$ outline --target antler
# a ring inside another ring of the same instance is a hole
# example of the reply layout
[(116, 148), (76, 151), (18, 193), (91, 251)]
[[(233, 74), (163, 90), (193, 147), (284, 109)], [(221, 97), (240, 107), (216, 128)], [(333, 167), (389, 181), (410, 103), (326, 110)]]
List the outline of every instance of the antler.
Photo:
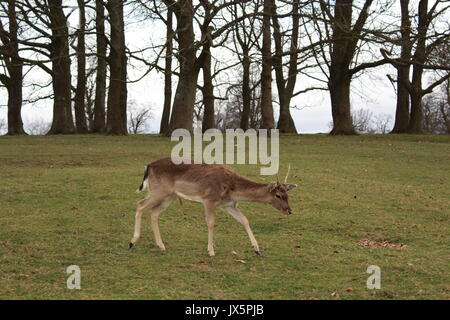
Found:
[(289, 163), (287, 173), (285, 178), (284, 183), (287, 183), (288, 176), (290, 171), (290, 165)]

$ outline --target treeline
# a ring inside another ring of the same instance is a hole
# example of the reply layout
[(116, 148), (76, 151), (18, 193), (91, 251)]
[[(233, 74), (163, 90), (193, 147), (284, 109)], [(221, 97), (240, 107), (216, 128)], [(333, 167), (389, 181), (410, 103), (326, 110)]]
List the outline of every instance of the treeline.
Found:
[[(361, 131), (351, 109), (351, 88), (353, 79), (388, 65), (396, 72), (385, 77), (392, 84), (397, 96), (394, 133), (449, 132), (449, 107), (450, 47), (449, 2), (441, 0), (305, 0), (226, 0), (221, 1), (191, 0), (82, 0), (72, 1), (50, 0), (0, 0), (0, 58), (3, 68), (0, 72), (0, 82), (7, 89), (8, 135), (25, 134), (21, 115), (22, 105), (31, 102), (23, 97), (24, 80), (35, 72), (45, 72), (50, 78), (51, 94), (33, 99), (53, 99), (53, 118), (48, 134), (95, 133), (121, 135), (138, 132), (148, 109), (130, 120), (127, 85), (130, 81), (128, 68), (138, 63), (146, 69), (141, 79), (152, 72), (162, 72), (164, 76), (164, 97), (160, 134), (169, 135), (177, 128), (191, 129), (199, 122), (203, 130), (214, 128), (277, 128), (283, 133), (298, 133), (291, 115), (293, 98), (314, 90), (327, 91), (330, 97), (332, 116), (331, 134), (354, 134)], [(127, 47), (125, 27), (133, 19), (139, 19), (153, 25), (164, 25), (164, 40), (149, 33), (152, 44), (132, 49)], [(73, 15), (78, 15), (77, 28), (69, 28), (68, 23)], [(431, 130), (429, 126), (439, 126), (439, 130)]]

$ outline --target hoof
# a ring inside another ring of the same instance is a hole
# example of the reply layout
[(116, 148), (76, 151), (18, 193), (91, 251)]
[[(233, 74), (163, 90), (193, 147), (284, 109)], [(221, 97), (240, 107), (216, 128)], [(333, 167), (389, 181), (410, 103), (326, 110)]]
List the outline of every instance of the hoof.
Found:
[(131, 249), (132, 248), (134, 244), (131, 242), (129, 244), (129, 249)]
[(255, 251), (255, 252), (258, 256), (262, 256), (262, 252), (260, 251)]

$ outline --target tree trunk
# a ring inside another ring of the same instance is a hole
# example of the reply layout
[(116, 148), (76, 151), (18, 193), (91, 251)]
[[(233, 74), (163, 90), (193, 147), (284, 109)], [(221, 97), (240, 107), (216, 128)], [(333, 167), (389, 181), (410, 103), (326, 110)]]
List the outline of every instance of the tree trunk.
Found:
[[(409, 93), (406, 86), (409, 81), (409, 77), (410, 65), (397, 66), (397, 99), (395, 121), (394, 127), (391, 133), (404, 133), (407, 131), (409, 120)], [(401, 25), (400, 29), (401, 33), (401, 59), (408, 62), (411, 58), (411, 42), (409, 38), (411, 33), (410, 29), (409, 8), (409, 0), (400, 0), (401, 10)]]
[(279, 120), (277, 125), (277, 129), (279, 129), (281, 134), (282, 133), (292, 133), (296, 134), (297, 132), (292, 116), (290, 112), (290, 98), (287, 97), (283, 100), (285, 100), (281, 105), (281, 101), (280, 103), (280, 113)]
[[(290, 111), (290, 104), (295, 86), (297, 74), (297, 64), (298, 54), (294, 53), (290, 55), (289, 66), (288, 79), (284, 79), (282, 52), (283, 52), (282, 37), (274, 0), (271, 0), (273, 13), (272, 19), (274, 27), (274, 34), (273, 34), (275, 45), (275, 57), (273, 57), (273, 62), (275, 71), (280, 107), (280, 112), (277, 127), (281, 133), (297, 133)], [(293, 23), (290, 49), (293, 51), (297, 49), (298, 43), (299, 20), (298, 13), (298, 1), (293, 1), (292, 16)]]
[(408, 133), (420, 134), (423, 133), (423, 115), (422, 98), (423, 96), (417, 91), (413, 89), (413, 92), (411, 92), (411, 115), (409, 124), (408, 129)]
[(356, 134), (352, 121), (350, 109), (350, 82), (351, 76), (347, 73), (332, 72), (328, 85), (330, 93), (333, 122), (333, 128), (330, 134), (335, 135), (351, 135)]
[(247, 130), (249, 127), (249, 122), (251, 103), (251, 99), (250, 76), (250, 65), (251, 63), (249, 55), (249, 51), (247, 48), (243, 48), (243, 55), (242, 64), (243, 68), (242, 89), (242, 111), (240, 125), (240, 129)]
[(160, 134), (165, 134), (168, 129), (170, 116), (170, 112), (172, 100), (172, 65), (173, 35), (173, 21), (173, 12), (170, 5), (167, 9), (167, 22), (166, 39), (167, 43), (165, 61), (164, 89), (164, 104), (162, 116), (160, 126)]
[(77, 133), (83, 134), (88, 132), (86, 120), (85, 104), (86, 84), (86, 62), (85, 49), (86, 51), (85, 42), (85, 26), (86, 22), (85, 11), (85, 7), (84, 0), (77, 0), (79, 9), (79, 27), (78, 31), (77, 44), (77, 84), (75, 96), (75, 120)]
[[(202, 38), (205, 42), (203, 49), (202, 55), (203, 85), (202, 92), (203, 96), (204, 110), (202, 125), (202, 132), (204, 132), (208, 129), (215, 128), (214, 105), (214, 99), (213, 80), (211, 72), (211, 62), (212, 58), (210, 49), (212, 45), (212, 41), (210, 32), (214, 29), (207, 27), (207, 30), (202, 30)], [(209, 12), (207, 12), (206, 17), (209, 18)]]
[(71, 101), (71, 79), (68, 35), (67, 20), (62, 7), (62, 0), (48, 0), (50, 16), (50, 20), (52, 35), (51, 47), (52, 71), (53, 75), (52, 79), (53, 93), (54, 91), (53, 118), (52, 125), (49, 134), (61, 134), (74, 133), (75, 129), (72, 112)]
[[(23, 123), (21, 115), (22, 101), (22, 64), (17, 66), (11, 67), (8, 68), (10, 75), (10, 83), (7, 87), (8, 95), (8, 128), (7, 135), (17, 135), (26, 134), (23, 128)], [(12, 59), (13, 63), (17, 59)]]
[(332, 47), (329, 78), (328, 82), (328, 86), (330, 94), (333, 122), (333, 128), (330, 133), (334, 135), (351, 135), (356, 133), (352, 123), (350, 104), (350, 89), (351, 77), (350, 66), (355, 50), (359, 34), (352, 34), (352, 29), (351, 25), (352, 19), (352, 0), (336, 0), (334, 14), (333, 24)]
[(272, 77), (271, 73), (272, 71), (271, 40), (270, 15), (273, 10), (272, 7), (271, 0), (264, 0), (263, 32), (263, 40), (261, 52), (262, 56), (261, 88), (261, 104), (262, 120), (261, 129), (274, 129), (274, 120), (272, 100), (272, 85), (271, 87)]
[(211, 72), (211, 56), (209, 48), (208, 51), (208, 55), (205, 59), (203, 66), (203, 77), (204, 83), (202, 91), (203, 96), (204, 108), (204, 112), (202, 124), (202, 131), (204, 132), (208, 129), (215, 128), (214, 105), (214, 99), (213, 86)]
[(8, 5), (9, 35), (5, 44), (5, 48), (11, 55), (11, 57), (6, 57), (5, 60), (6, 66), (10, 77), (5, 77), (4, 85), (6, 86), (8, 93), (8, 128), (7, 135), (17, 135), (26, 134), (23, 128), (23, 123), (21, 115), (22, 103), (23, 64), (19, 57), (19, 48), (17, 39), (19, 27), (18, 29), (15, 1), (9, 0)]
[(94, 109), (94, 120), (92, 130), (95, 133), (103, 133), (105, 129), (105, 117), (106, 85), (107, 63), (106, 57), (107, 51), (107, 40), (105, 34), (105, 18), (103, 0), (96, 0), (96, 31), (97, 35), (96, 39), (97, 45), (97, 59), (96, 82)]
[(197, 81), (199, 69), (196, 63), (196, 52), (194, 44), (195, 38), (193, 27), (193, 11), (192, 0), (181, 0), (177, 2), (177, 8), (175, 12), (177, 19), (177, 35), (178, 41), (180, 70), (178, 83), (174, 99), (169, 127), (166, 135), (170, 136), (175, 129), (182, 128), (192, 131), (192, 121), (195, 99)]
[(409, 80), (409, 66), (402, 66), (397, 68), (397, 102), (396, 107), (395, 122), (394, 127), (391, 133), (405, 133), (407, 130), (409, 122), (409, 108), (410, 104), (409, 93), (405, 86), (405, 82)]
[(408, 133), (413, 133), (418, 134), (423, 133), (422, 122), (423, 118), (422, 101), (424, 94), (422, 87), (423, 64), (424, 64), (426, 57), (426, 35), (429, 24), (428, 9), (428, 0), (420, 0), (418, 14), (418, 24), (417, 43), (413, 58), (416, 63), (413, 67), (413, 75), (412, 77), (410, 94), (411, 100), (411, 113), (409, 125), (407, 129)]
[(127, 99), (128, 95), (127, 86), (127, 62), (126, 49), (125, 34), (124, 13), (123, 9), (125, 0), (121, 0), (119, 8), (119, 16), (121, 29), (120, 29), (121, 51), (120, 49), (122, 67), (121, 70), (121, 78), (122, 84), (120, 105), (121, 113), (122, 125), (127, 131)]
[(123, 86), (127, 84), (123, 82), (124, 71), (123, 70), (123, 51), (126, 49), (122, 46), (124, 42), (122, 38), (123, 34), (123, 19), (121, 19), (121, 7), (123, 4), (121, 0), (109, 0), (106, 6), (109, 13), (111, 26), (110, 53), (108, 60), (110, 68), (110, 82), (107, 101), (107, 113), (106, 134), (113, 135), (127, 135), (127, 128), (123, 120), (123, 95), (124, 91)]

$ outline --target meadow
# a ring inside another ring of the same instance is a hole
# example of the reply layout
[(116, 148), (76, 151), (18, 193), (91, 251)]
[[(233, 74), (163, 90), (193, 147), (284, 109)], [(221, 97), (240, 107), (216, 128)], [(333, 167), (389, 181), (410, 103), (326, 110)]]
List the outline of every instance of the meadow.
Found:
[[(176, 201), (160, 216), (160, 228), (167, 251), (161, 252), (155, 247), (148, 214), (143, 216), (142, 240), (132, 249), (127, 248), (133, 232), (135, 203), (146, 195), (134, 192), (141, 182), (144, 165), (170, 154), (173, 144), (169, 139), (152, 135), (132, 135), (124, 137), (93, 135), (0, 137), (0, 299), (450, 299), (450, 136), (366, 135), (343, 137), (320, 135), (282, 136), (280, 142), (281, 178), (291, 164), (290, 182), (300, 185), (289, 193), (293, 215), (286, 216), (270, 207), (259, 204), (243, 203), (240, 207), (249, 220), (263, 253), (261, 257), (254, 253), (243, 227), (224, 211), (217, 211), (215, 235), (216, 257), (207, 255), (207, 229), (201, 204), (186, 202), (182, 206)], [(257, 181), (275, 181), (274, 176), (260, 176), (257, 165), (233, 165), (237, 172)], [(81, 270), (81, 290), (69, 290), (66, 285), (67, 278), (66, 267), (77, 264)], [(366, 284), (370, 264), (381, 268), (381, 289), (368, 290)]]

